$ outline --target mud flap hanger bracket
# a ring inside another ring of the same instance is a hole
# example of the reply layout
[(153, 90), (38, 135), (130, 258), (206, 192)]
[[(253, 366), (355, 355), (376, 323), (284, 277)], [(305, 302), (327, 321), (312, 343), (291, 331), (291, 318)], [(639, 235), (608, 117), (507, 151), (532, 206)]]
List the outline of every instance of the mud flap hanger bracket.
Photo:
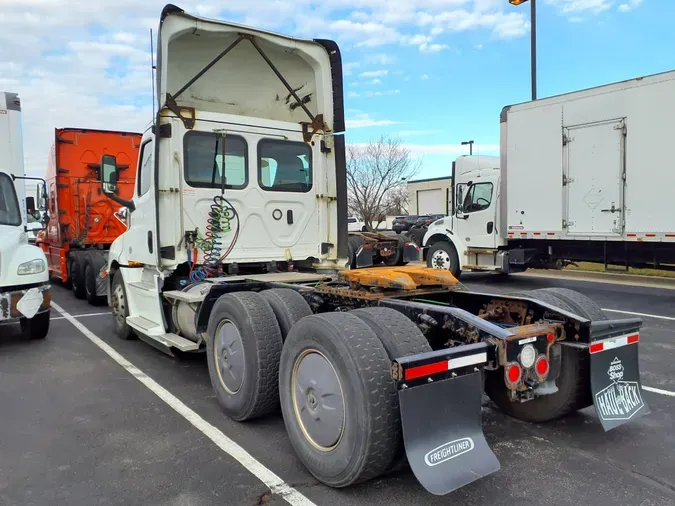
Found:
[[(328, 131), (323, 120), (323, 114), (319, 114), (314, 116), (303, 101), (259, 45), (256, 39), (253, 35), (240, 32), (238, 38), (219, 54), (182, 87), (174, 94), (166, 93), (166, 106), (182, 120), (186, 129), (190, 129), (194, 128), (195, 120), (195, 109), (193, 108), (178, 106), (176, 100), (183, 92), (193, 84), (243, 40), (248, 40), (283, 84), (294, 99), (297, 106), (302, 108), (310, 119), (310, 122), (301, 122), (303, 133), (303, 138), (305, 142), (310, 142), (312, 137), (319, 131)], [(192, 117), (183, 116), (182, 111), (188, 111)]]

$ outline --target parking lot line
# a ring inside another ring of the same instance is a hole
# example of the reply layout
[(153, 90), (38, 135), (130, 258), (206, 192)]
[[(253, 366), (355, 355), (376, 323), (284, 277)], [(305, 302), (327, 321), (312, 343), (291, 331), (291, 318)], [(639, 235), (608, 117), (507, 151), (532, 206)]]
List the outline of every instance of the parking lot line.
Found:
[(627, 311), (602, 308), (603, 311), (618, 313), (636, 316), (640, 316), (671, 321), (675, 321), (675, 317), (664, 316), (645, 313)]
[[(108, 312), (104, 312), (92, 313), (76, 315), (71, 315), (73, 318), (77, 318), (93, 316), (108, 315), (112, 313), (109, 310)], [(58, 317), (50, 317), (50, 320), (57, 320), (66, 319), (66, 317), (62, 316)]]
[(642, 386), (642, 389), (646, 391), (672, 397), (675, 397), (675, 392), (665, 390), (652, 387), (644, 386)]
[(144, 373), (102, 340), (76, 319), (52, 300), (51, 306), (57, 311), (86, 337), (131, 374), (169, 406), (182, 416), (196, 428), (266, 485), (272, 493), (277, 495), (293, 506), (316, 506), (314, 503), (294, 488), (285, 483), (281, 478), (258, 461), (243, 448), (205, 420), (162, 386)]

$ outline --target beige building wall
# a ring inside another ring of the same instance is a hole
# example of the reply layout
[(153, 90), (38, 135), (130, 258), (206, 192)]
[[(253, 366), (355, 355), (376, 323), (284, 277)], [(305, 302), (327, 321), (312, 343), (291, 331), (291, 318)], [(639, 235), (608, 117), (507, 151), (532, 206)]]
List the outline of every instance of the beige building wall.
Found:
[(438, 178), (408, 181), (407, 186), (409, 197), (409, 205), (408, 207), (410, 215), (436, 214), (450, 214), (452, 209), (452, 178), (448, 177)]

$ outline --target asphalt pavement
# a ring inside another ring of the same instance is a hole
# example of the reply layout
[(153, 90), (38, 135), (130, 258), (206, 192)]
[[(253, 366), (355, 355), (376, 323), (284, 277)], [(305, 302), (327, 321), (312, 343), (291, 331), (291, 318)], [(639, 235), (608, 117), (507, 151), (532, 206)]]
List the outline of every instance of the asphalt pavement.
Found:
[(665, 393), (643, 392), (652, 413), (605, 434), (592, 407), (550, 424), (529, 424), (508, 418), (484, 398), (482, 414), (485, 436), (503, 466), (500, 471), (441, 498), (427, 494), (407, 468), (360, 485), (338, 490), (323, 486), (307, 472), (292, 451), (280, 414), (255, 422), (239, 423), (229, 420), (219, 408), (211, 388), (204, 355), (171, 358), (139, 340), (119, 341), (114, 335), (107, 307), (91, 307), (57, 284), (53, 289), (53, 301), (84, 327), (78, 328), (54, 309), (49, 337), (43, 341), (25, 341), (14, 327), (0, 326), (0, 505), (243, 505), (270, 504), (399, 506), (415, 504), (470, 505), (543, 505), (598, 504), (656, 506), (675, 505), (675, 397), (666, 394), (675, 392), (675, 290), (579, 281), (469, 274), (461, 279), (469, 289), (485, 292), (506, 292), (554, 286), (572, 288), (588, 295), (618, 318), (636, 312), (646, 314), (639, 344), (642, 385)]

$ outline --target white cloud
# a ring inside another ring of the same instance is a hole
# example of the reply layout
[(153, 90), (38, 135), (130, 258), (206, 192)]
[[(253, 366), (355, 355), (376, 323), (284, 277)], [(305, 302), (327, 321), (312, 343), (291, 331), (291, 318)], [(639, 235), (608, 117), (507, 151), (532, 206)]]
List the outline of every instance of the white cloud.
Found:
[(360, 66), (360, 62), (349, 62), (347, 63), (343, 63), (343, 75), (348, 76), (352, 74), (352, 71)]
[(623, 3), (619, 5), (618, 10), (621, 12), (629, 12), (638, 7), (643, 3), (643, 0), (629, 0), (625, 3)]
[(356, 92), (352, 91), (349, 91), (347, 95), (347, 96), (351, 98), (355, 98), (360, 97), (360, 94)]
[(422, 80), (428, 80), (429, 78), (430, 77), (426, 74), (423, 74), (421, 77)]
[(381, 70), (369, 71), (362, 72), (359, 76), (363, 78), (369, 78), (380, 77), (388, 75), (388, 70), (384, 69)]
[(381, 80), (378, 78), (373, 79), (370, 83), (373, 84), (381, 84)]
[(399, 122), (393, 120), (379, 119), (375, 119), (370, 115), (366, 113), (359, 113), (350, 118), (346, 118), (346, 125), (347, 129), (363, 128), (376, 127), (386, 126), (398, 124)]
[(397, 59), (392, 55), (382, 53), (379, 53), (366, 56), (365, 59), (366, 62), (378, 65), (386, 65), (394, 63)]
[(613, 0), (568, 0), (564, 1), (554, 0), (545, 0), (546, 4), (554, 5), (563, 14), (587, 13), (597, 14), (610, 8), (612, 4)]
[(422, 52), (427, 53), (434, 53), (442, 51), (446, 49), (448, 49), (448, 45), (444, 44), (437, 44), (439, 43), (430, 44), (424, 43), (419, 46), (419, 50)]

